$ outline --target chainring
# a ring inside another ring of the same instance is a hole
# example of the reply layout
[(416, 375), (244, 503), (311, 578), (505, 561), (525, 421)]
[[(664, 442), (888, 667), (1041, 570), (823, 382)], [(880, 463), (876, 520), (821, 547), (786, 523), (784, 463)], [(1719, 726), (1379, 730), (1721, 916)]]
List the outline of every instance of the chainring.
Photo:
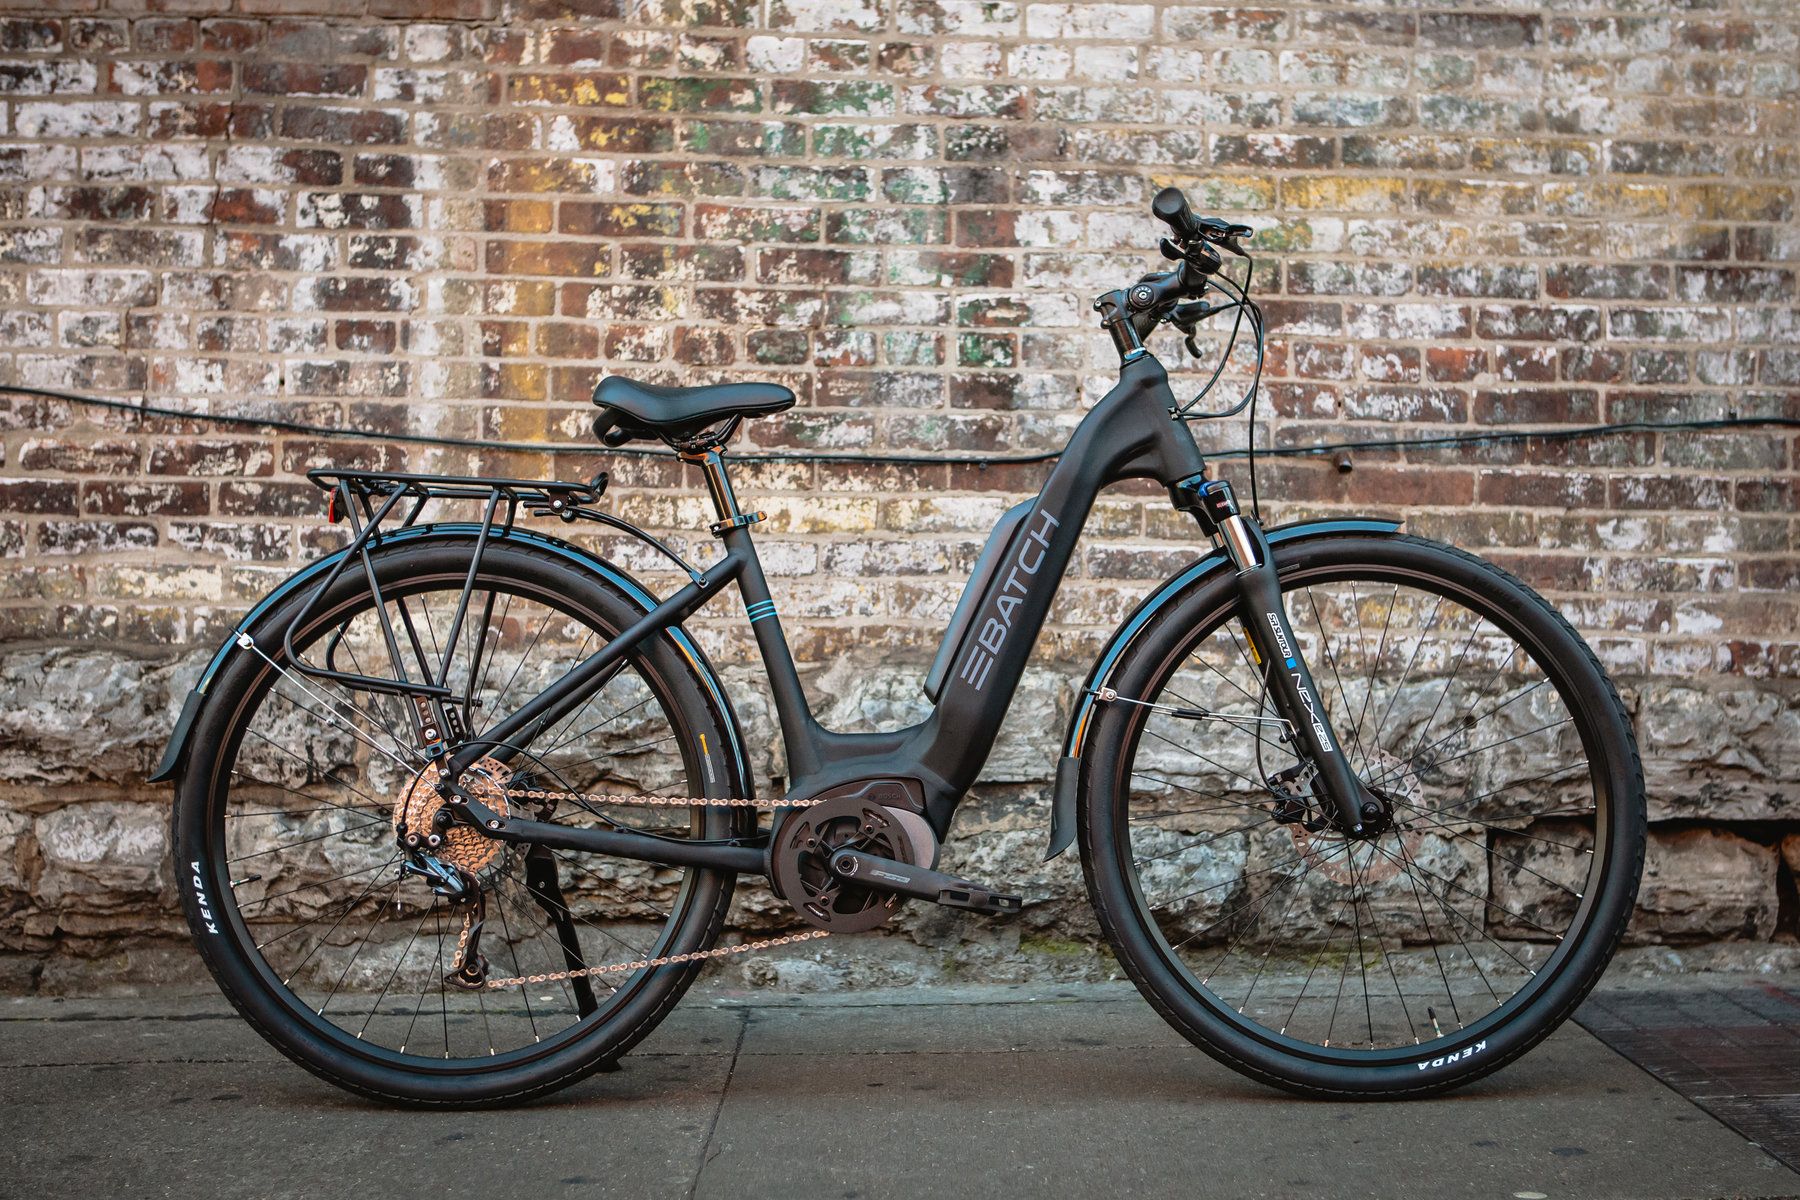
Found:
[(897, 912), (905, 898), (877, 891), (835, 876), (827, 866), (832, 853), (848, 848), (904, 862), (917, 863), (916, 853), (901, 813), (862, 795), (834, 797), (789, 814), (779, 827), (771, 845), (772, 881), (780, 894), (810, 926), (835, 933), (861, 932), (879, 926)]

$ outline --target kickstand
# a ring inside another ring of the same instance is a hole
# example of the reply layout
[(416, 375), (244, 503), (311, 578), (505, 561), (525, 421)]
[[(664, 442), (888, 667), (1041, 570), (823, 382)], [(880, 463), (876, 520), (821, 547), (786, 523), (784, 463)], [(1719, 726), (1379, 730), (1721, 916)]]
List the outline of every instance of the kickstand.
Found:
[[(561, 889), (554, 855), (545, 846), (533, 844), (524, 858), (527, 890), (549, 918), (557, 933), (567, 969), (580, 971), (589, 965), (583, 959), (575, 925)], [(590, 980), (584, 976), (575, 976), (569, 981), (582, 1019), (596, 1011), (598, 1006)], [(610, 1069), (617, 1069), (616, 1059)]]

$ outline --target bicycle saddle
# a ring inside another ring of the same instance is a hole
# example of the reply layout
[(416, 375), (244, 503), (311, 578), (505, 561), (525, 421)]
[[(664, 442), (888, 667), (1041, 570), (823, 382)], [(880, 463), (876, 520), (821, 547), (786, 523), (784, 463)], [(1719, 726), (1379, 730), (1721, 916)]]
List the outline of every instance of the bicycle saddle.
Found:
[(689, 387), (650, 385), (615, 375), (603, 378), (595, 388), (593, 399), (619, 431), (630, 437), (656, 436), (677, 441), (689, 440), (715, 423), (731, 417), (752, 417), (775, 413), (793, 406), (797, 398), (788, 387), (764, 382), (729, 383)]

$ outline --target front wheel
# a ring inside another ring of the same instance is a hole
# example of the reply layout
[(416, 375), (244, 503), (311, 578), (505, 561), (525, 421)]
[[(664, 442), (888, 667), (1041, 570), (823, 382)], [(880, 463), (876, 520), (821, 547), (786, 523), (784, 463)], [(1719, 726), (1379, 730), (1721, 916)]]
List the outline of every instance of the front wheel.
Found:
[(1339, 1097), (1426, 1095), (1468, 1082), (1524, 1054), (1569, 1015), (1602, 973), (1631, 915), (1644, 853), (1645, 811), (1641, 770), (1627, 714), (1591, 649), (1556, 611), (1517, 579), (1471, 555), (1414, 537), (1342, 537), (1299, 542), (1275, 551), (1284, 604), (1352, 767), (1387, 807), (1367, 836), (1341, 836), (1288, 743), (1236, 618), (1234, 580), (1222, 572), (1173, 600), (1145, 626), (1116, 666), (1084, 756), (1079, 835), (1087, 886), (1105, 932), (1138, 988), (1174, 1027), (1227, 1066), (1295, 1092)]

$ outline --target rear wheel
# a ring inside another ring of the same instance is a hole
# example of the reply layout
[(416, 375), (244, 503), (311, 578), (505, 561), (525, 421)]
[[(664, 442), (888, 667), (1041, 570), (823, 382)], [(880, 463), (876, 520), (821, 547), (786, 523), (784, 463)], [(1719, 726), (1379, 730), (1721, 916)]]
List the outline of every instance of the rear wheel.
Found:
[[(1644, 855), (1644, 787), (1627, 715), (1597, 660), (1565, 620), (1519, 581), (1467, 554), (1413, 537), (1320, 539), (1276, 551), (1284, 601), (1332, 722), (1356, 770), (1392, 809), (1372, 838), (1337, 835), (1286, 742), (1235, 617), (1233, 581), (1220, 575), (1173, 601), (1143, 629), (1108, 681), (1123, 699), (1104, 703), (1085, 752), (1080, 831), (1087, 885), (1105, 930), (1137, 986), (1179, 1031), (1234, 1069), (1294, 1091), (1335, 1096), (1423, 1094), (1466, 1083), (1527, 1051), (1566, 1018), (1603, 971), (1630, 915)], [(1200, 707), (1225, 719), (1193, 720)]]
[[(276, 605), (252, 632), (257, 649), (237, 649), (211, 682), (178, 785), (173, 831), (187, 913), (203, 957), (233, 1004), (280, 1050), (333, 1083), (380, 1098), (435, 1105), (519, 1100), (574, 1081), (624, 1052), (666, 1015), (699, 969), (698, 963), (554, 978), (566, 972), (709, 948), (717, 936), (734, 887), (732, 874), (503, 844), (459, 828), (440, 855), (478, 880), (486, 909), (479, 942), (494, 979), (552, 978), (471, 992), (449, 984), (468, 912), (402, 869), (394, 813), (428, 769), (413, 741), (404, 699), (348, 689), (296, 671), (281, 650), (281, 633), (302, 609), (303, 595)], [(377, 552), (374, 569), (408, 675), (415, 680), (446, 662), (468, 726), (479, 733), (636, 619), (644, 610), (617, 585), (543, 550), (498, 542), (487, 546), (460, 634), (449, 635), (474, 548), (472, 540), (433, 539)], [(720, 705), (687, 657), (666, 637), (644, 642), (580, 708), (536, 734), (506, 766), (478, 766), (477, 774), (500, 782), (488, 803), (522, 790), (692, 797), (747, 795)], [(301, 661), (391, 679), (394, 666), (365, 578), (349, 571), (292, 640)], [(605, 808), (563, 798), (549, 811), (532, 802), (524, 815), (575, 825), (627, 826), (672, 838), (723, 838), (749, 833), (749, 812), (700, 806)]]

